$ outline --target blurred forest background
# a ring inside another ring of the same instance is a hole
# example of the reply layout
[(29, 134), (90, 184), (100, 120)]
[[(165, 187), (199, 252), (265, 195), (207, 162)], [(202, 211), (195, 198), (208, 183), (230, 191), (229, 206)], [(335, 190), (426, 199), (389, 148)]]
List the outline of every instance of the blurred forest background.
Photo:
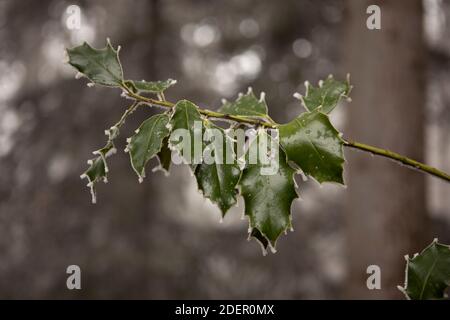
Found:
[[(167, 92), (167, 99), (187, 98), (210, 108), (219, 107), (221, 97), (231, 99), (251, 85), (256, 92), (265, 91), (271, 115), (278, 122), (285, 122), (301, 112), (303, 107), (291, 96), (296, 91), (304, 93), (304, 80), (314, 83), (331, 73), (341, 79), (350, 71), (354, 87), (352, 104), (343, 103), (331, 117), (347, 138), (391, 149), (450, 172), (450, 2), (441, 0), (392, 0), (376, 1), (354, 0), (280, 0), (176, 1), (172, 0), (126, 1), (0, 1), (0, 298), (192, 298), (278, 299), (403, 298), (395, 287), (403, 282), (404, 254), (413, 254), (437, 237), (444, 243), (450, 243), (450, 186), (442, 181), (402, 167), (390, 161), (346, 149), (346, 189), (333, 185), (318, 186), (314, 181), (298, 181), (302, 201), (296, 201), (292, 208), (294, 232), (280, 238), (277, 253), (263, 257), (256, 241), (247, 242), (247, 221), (241, 220), (242, 202), (219, 224), (219, 210), (201, 197), (187, 167), (173, 166), (170, 178), (157, 171), (139, 184), (126, 154), (120, 153), (110, 159), (110, 183), (98, 187), (98, 205), (92, 205), (85, 180), (79, 180), (91, 152), (104, 144), (103, 131), (118, 119), (126, 105), (119, 92), (106, 88), (87, 88), (84, 80), (74, 80), (75, 71), (63, 63), (64, 49), (87, 41), (100, 48), (109, 36), (114, 46), (122, 45), (121, 58), (127, 78), (152, 80), (177, 79), (178, 84)], [(366, 268), (373, 263), (382, 267), (382, 289), (369, 291), (366, 286)], [(66, 289), (66, 268), (73, 263), (82, 269), (82, 291)], [(371, 4), (381, 5), (382, 30), (366, 29), (367, 7)], [(68, 30), (66, 7), (74, 4), (81, 8), (81, 29)], [(153, 111), (142, 108), (126, 123), (122, 141)]]

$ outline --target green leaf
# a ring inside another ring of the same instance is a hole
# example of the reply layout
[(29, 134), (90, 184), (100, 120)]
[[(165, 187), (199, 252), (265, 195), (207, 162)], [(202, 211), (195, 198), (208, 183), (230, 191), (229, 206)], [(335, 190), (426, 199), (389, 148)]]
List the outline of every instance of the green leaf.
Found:
[(137, 108), (139, 104), (135, 102), (126, 110), (119, 121), (111, 127), (105, 131), (105, 135), (107, 135), (108, 139), (106, 145), (102, 148), (93, 152), (93, 154), (100, 156), (93, 159), (88, 160), (88, 164), (91, 165), (89, 169), (81, 175), (81, 178), (88, 178), (89, 181), (88, 186), (90, 189), (93, 203), (96, 203), (96, 194), (95, 185), (98, 181), (103, 180), (106, 184), (107, 180), (108, 167), (107, 165), (106, 158), (117, 152), (114, 144), (114, 140), (119, 136), (120, 132), (119, 128), (124, 122), (128, 115), (132, 113)]
[(261, 93), (260, 99), (257, 99), (253, 92), (251, 88), (249, 88), (247, 93), (243, 95), (241, 93), (238, 98), (235, 102), (229, 102), (224, 99), (223, 104), (219, 111), (223, 113), (234, 115), (251, 117), (264, 118), (268, 118), (268, 108), (264, 97), (265, 97), (264, 93)]
[[(295, 188), (295, 183), (293, 178), (295, 171), (287, 164), (285, 154), (276, 141), (271, 138), (265, 131), (260, 130), (257, 136), (250, 145), (246, 158), (247, 163), (239, 183), (241, 192), (245, 203), (245, 214), (249, 217), (251, 232), (249, 234), (259, 240), (264, 250), (268, 245), (274, 250), (278, 236), (289, 228), (291, 228), (291, 220), (290, 209), (293, 200), (298, 197)], [(252, 161), (248, 154), (257, 147), (262, 152), (267, 152), (266, 147), (272, 145), (273, 157), (266, 165), (258, 156), (258, 161)], [(274, 169), (272, 174), (263, 174), (262, 168), (268, 169), (271, 165)], [(266, 138), (268, 142), (267, 145), (262, 144), (262, 138)]]
[[(193, 169), (195, 168), (197, 164), (201, 163), (201, 154), (203, 130), (203, 121), (196, 105), (189, 101), (185, 100), (181, 100), (173, 107), (174, 111), (169, 123), (172, 131), (169, 140), (169, 147), (180, 155), (186, 163), (190, 164)], [(197, 141), (201, 142), (196, 144)]]
[(445, 291), (450, 285), (450, 246), (438, 243), (436, 238), (432, 243), (419, 254), (416, 254), (413, 258), (405, 257), (407, 262), (406, 266), (405, 283), (404, 287), (397, 287), (404, 293), (408, 299), (420, 300), (427, 299), (443, 299)]
[(87, 178), (88, 182), (87, 186), (89, 187), (91, 194), (92, 199), (92, 203), (95, 204), (96, 202), (96, 191), (95, 184), (100, 181), (107, 182), (107, 174), (105, 168), (106, 167), (105, 163), (101, 157), (99, 157), (92, 159), (88, 160), (88, 164), (91, 166), (79, 177), (83, 178)]
[(177, 83), (177, 81), (172, 79), (169, 79), (165, 81), (160, 81), (148, 82), (143, 80), (141, 81), (136, 81), (128, 80), (126, 83), (131, 82), (136, 89), (140, 92), (158, 94), (163, 93), (163, 92)]
[(348, 97), (351, 87), (348, 79), (344, 82), (335, 80), (331, 74), (325, 81), (319, 81), (319, 87), (314, 87), (305, 81), (306, 91), (305, 97), (299, 94), (295, 94), (294, 96), (302, 101), (303, 106), (305, 107), (307, 111), (312, 111), (317, 110), (327, 114), (331, 112), (336, 106), (341, 98)]
[(279, 128), (281, 147), (285, 150), (288, 160), (294, 162), (305, 174), (314, 178), (320, 183), (325, 182), (336, 182), (344, 185), (343, 176), (343, 165), (344, 160), (343, 149), (343, 142), (338, 131), (332, 125), (329, 120), (328, 116), (318, 111), (308, 112), (302, 114), (288, 124), (280, 125)]
[(168, 145), (169, 143), (169, 137), (167, 137), (163, 140), (161, 149), (157, 155), (160, 165), (156, 168), (165, 172), (167, 176), (169, 172), (170, 167), (171, 163), (171, 151)]
[[(230, 137), (226, 135), (223, 129), (214, 125), (207, 121), (205, 125), (206, 129), (205, 134), (210, 134), (210, 144), (205, 144), (203, 162), (196, 167), (195, 174), (199, 188), (205, 197), (209, 198), (212, 202), (217, 204), (224, 216), (231, 206), (236, 203), (237, 187), (241, 172), (234, 153), (234, 144)], [(205, 154), (209, 154), (212, 161), (207, 161)]]
[(167, 126), (170, 118), (165, 114), (157, 114), (144, 121), (136, 131), (136, 134), (129, 138), (126, 150), (129, 152), (131, 164), (133, 169), (137, 174), (140, 182), (142, 182), (145, 175), (145, 167), (148, 161), (158, 154), (161, 150), (163, 144), (163, 140), (168, 136), (170, 132)]
[(69, 64), (76, 68), (80, 73), (84, 75), (94, 83), (106, 86), (116, 87), (120, 86), (123, 80), (123, 74), (122, 67), (119, 60), (118, 51), (113, 48), (109, 40), (107, 40), (107, 44), (105, 48), (101, 49), (95, 49), (85, 42), (81, 45), (67, 50), (69, 58)]
[(112, 140), (109, 140), (106, 146), (99, 150), (92, 152), (99, 156), (88, 161), (89, 168), (79, 177), (88, 179), (88, 183), (87, 185), (90, 189), (92, 199), (92, 203), (96, 203), (96, 191), (95, 184), (100, 181), (107, 183), (107, 174), (109, 170), (107, 165), (106, 158), (115, 153), (116, 149), (113, 144)]

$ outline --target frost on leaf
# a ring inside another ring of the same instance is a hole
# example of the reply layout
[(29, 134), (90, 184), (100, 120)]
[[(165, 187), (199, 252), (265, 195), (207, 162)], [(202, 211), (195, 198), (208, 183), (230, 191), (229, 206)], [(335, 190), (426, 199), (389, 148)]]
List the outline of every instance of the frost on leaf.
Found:
[(217, 204), (224, 216), (231, 206), (233, 206), (236, 202), (237, 188), (237, 184), (241, 175), (241, 171), (238, 164), (233, 150), (234, 144), (230, 137), (226, 135), (225, 130), (208, 122), (205, 124), (206, 130), (214, 130), (215, 136), (210, 138), (210, 143), (205, 143), (204, 153), (210, 154), (213, 161), (207, 163), (206, 159), (196, 167), (195, 174), (199, 188), (205, 197), (210, 199), (213, 203)]
[(122, 67), (119, 60), (118, 51), (114, 49), (108, 39), (105, 49), (95, 49), (85, 42), (81, 45), (67, 50), (69, 58), (68, 63), (89, 79), (94, 83), (106, 86), (119, 87), (123, 80), (123, 74)]
[(159, 94), (163, 92), (177, 83), (177, 81), (172, 79), (169, 79), (165, 81), (158, 81), (148, 82), (144, 80), (140, 81), (136, 81), (128, 80), (127, 83), (132, 83), (132, 87), (136, 89), (138, 92), (147, 93)]
[(105, 130), (105, 134), (108, 138), (107, 142), (104, 147), (93, 152), (93, 154), (99, 156), (96, 158), (88, 160), (88, 164), (90, 167), (79, 177), (83, 178), (87, 178), (89, 182), (87, 186), (90, 188), (92, 199), (92, 203), (96, 203), (96, 191), (95, 184), (100, 181), (107, 182), (107, 174), (109, 170), (106, 159), (110, 156), (116, 153), (116, 148), (114, 144), (114, 140), (119, 136), (120, 132), (118, 127), (115, 125), (109, 129)]
[(292, 161), (302, 170), (304, 174), (312, 177), (320, 183), (325, 182), (336, 182), (344, 185), (343, 174), (343, 165), (344, 161), (343, 148), (343, 141), (340, 136), (338, 131), (333, 127), (329, 120), (328, 116), (318, 111), (312, 112), (305, 112), (287, 124), (279, 125), (280, 141), (281, 145), (286, 153), (288, 161)]
[[(295, 183), (293, 178), (295, 171), (287, 164), (285, 155), (282, 149), (278, 147), (274, 150), (278, 155), (279, 160), (278, 168), (274, 174), (262, 175), (261, 169), (271, 164), (263, 164), (259, 159), (254, 165), (248, 160), (239, 183), (241, 193), (244, 199), (245, 205), (245, 215), (249, 216), (250, 226), (250, 235), (256, 238), (266, 250), (267, 246), (274, 250), (278, 237), (284, 232), (291, 228), (291, 219), (290, 210), (293, 200), (298, 197), (295, 188)], [(261, 130), (250, 146), (250, 149), (259, 147), (259, 141), (262, 135), (266, 135), (270, 143), (272, 138), (265, 131)]]
[(265, 101), (265, 96), (262, 92), (259, 100), (255, 95), (250, 87), (246, 94), (240, 94), (237, 100), (233, 102), (224, 101), (223, 105), (219, 110), (220, 112), (233, 115), (242, 116), (261, 118), (267, 118), (268, 114), (268, 109), (267, 105)]
[(303, 96), (297, 93), (294, 96), (302, 101), (303, 106), (305, 107), (307, 111), (312, 111), (317, 110), (327, 114), (331, 112), (336, 106), (341, 98), (348, 97), (351, 87), (348, 77), (345, 82), (335, 80), (331, 74), (326, 80), (319, 81), (318, 87), (312, 86), (309, 82), (305, 82), (306, 91), (305, 96)]
[(130, 138), (127, 147), (130, 157), (131, 164), (133, 169), (139, 177), (139, 181), (141, 182), (145, 176), (145, 167), (148, 161), (159, 153), (163, 145), (163, 140), (168, 136), (170, 132), (167, 126), (170, 118), (165, 114), (159, 114), (151, 117), (143, 122), (137, 130), (135, 135)]
[(419, 300), (426, 299), (441, 299), (445, 298), (445, 291), (450, 285), (450, 246), (438, 243), (436, 238), (432, 243), (419, 254), (412, 258), (406, 257), (407, 262), (406, 266), (405, 283), (403, 287), (398, 287), (406, 296), (409, 299)]
[(100, 181), (107, 182), (108, 167), (106, 162), (106, 158), (112, 154), (116, 152), (116, 150), (112, 142), (113, 141), (109, 141), (105, 147), (93, 152), (99, 156), (88, 161), (89, 168), (79, 177), (88, 179), (88, 183), (87, 185), (90, 189), (91, 194), (92, 198), (92, 203), (96, 203), (96, 191), (95, 184)]

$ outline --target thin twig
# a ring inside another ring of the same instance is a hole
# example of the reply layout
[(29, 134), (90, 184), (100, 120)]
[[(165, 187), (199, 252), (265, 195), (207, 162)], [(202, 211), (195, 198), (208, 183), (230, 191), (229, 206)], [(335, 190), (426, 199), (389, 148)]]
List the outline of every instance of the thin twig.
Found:
[(344, 146), (360, 150), (391, 159), (410, 167), (424, 172), (442, 179), (450, 183), (450, 175), (440, 170), (407, 157), (391, 151), (357, 142), (344, 140)]

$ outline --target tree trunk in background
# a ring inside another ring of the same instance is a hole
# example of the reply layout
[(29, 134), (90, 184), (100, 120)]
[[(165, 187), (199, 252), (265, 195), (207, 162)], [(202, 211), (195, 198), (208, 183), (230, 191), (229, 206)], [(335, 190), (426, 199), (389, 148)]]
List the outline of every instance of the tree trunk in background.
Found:
[[(353, 103), (349, 105), (349, 124), (346, 134), (348, 138), (394, 150), (422, 162), (424, 151), (425, 82), (424, 76), (425, 50), (422, 28), (422, 0), (404, 1), (395, 0), (383, 1), (372, 1), (350, 0), (347, 5), (344, 56), (355, 88), (352, 94)], [(428, 235), (428, 218), (426, 213), (425, 184), (424, 175), (399, 166), (393, 162), (353, 151), (347, 150), (348, 170), (348, 203), (346, 213), (346, 229), (348, 257), (348, 280), (346, 284), (346, 296), (352, 298), (402, 298), (396, 286), (403, 283), (405, 262), (404, 255), (416, 253), (431, 239)], [(367, 30), (366, 25), (366, 8), (373, 3), (381, 7), (381, 30)], [(381, 267), (381, 290), (368, 290), (366, 286), (366, 267), (373, 264)]]

